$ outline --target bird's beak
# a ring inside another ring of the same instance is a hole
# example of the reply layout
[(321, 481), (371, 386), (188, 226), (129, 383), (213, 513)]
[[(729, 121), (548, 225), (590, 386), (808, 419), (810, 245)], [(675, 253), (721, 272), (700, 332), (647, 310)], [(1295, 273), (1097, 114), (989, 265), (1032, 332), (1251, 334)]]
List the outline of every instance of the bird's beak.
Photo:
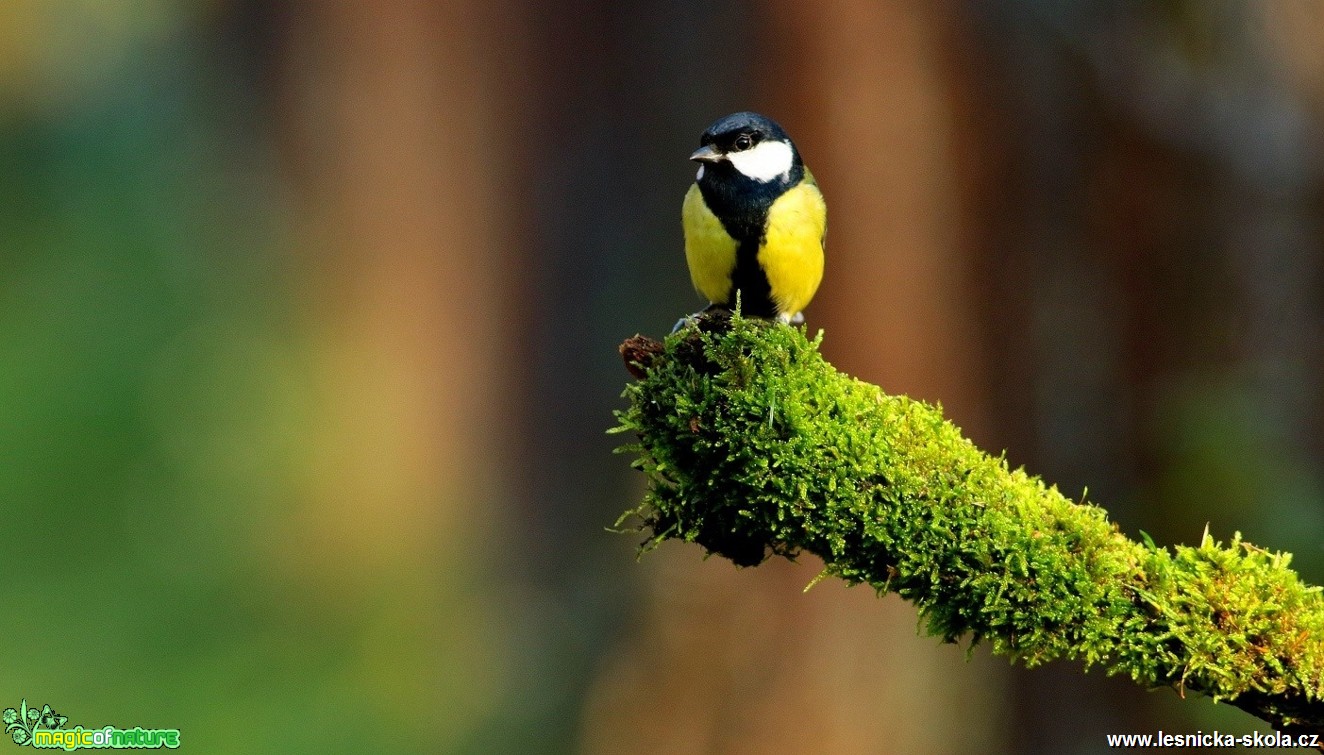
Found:
[(699, 162), (713, 163), (722, 161), (726, 159), (725, 155), (719, 152), (710, 145), (707, 145), (700, 148), (691, 154), (688, 160)]

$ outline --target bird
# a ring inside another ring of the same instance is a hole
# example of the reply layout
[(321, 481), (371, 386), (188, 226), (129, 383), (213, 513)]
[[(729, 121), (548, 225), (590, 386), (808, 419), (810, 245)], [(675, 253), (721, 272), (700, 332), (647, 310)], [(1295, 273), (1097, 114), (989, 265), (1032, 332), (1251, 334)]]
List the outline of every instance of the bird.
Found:
[[(823, 277), (827, 206), (814, 178), (785, 130), (769, 117), (749, 111), (730, 114), (711, 124), (700, 137), (700, 146), (688, 157), (699, 164), (698, 172), (683, 201), (682, 214), (686, 258), (693, 287), (711, 303), (708, 309), (736, 309), (737, 301), (742, 315), (793, 323), (803, 322), (803, 311), (817, 291)], [(699, 313), (677, 323), (677, 330)]]

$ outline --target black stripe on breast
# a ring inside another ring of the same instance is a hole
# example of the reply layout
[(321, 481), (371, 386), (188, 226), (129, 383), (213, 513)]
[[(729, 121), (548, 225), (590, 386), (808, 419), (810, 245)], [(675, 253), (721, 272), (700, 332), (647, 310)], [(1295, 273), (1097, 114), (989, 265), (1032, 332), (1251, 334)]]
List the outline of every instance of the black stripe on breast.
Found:
[(705, 177), (698, 183), (706, 205), (722, 223), (727, 232), (738, 242), (736, 266), (732, 274), (732, 290), (728, 301), (719, 303), (728, 308), (734, 308), (737, 290), (740, 294), (742, 314), (766, 318), (778, 316), (777, 308), (771, 297), (770, 284), (757, 259), (759, 248), (764, 239), (769, 211), (774, 201), (789, 188), (796, 185), (803, 178), (803, 169), (797, 162), (787, 180), (761, 183), (740, 175), (728, 162), (705, 166)]
[(729, 301), (724, 305), (733, 310), (735, 306), (736, 291), (740, 292), (741, 313), (745, 315), (771, 319), (778, 314), (776, 306), (771, 297), (771, 288), (766, 274), (758, 262), (757, 256), (762, 240), (761, 234), (757, 239), (741, 241), (737, 251), (737, 262), (732, 274), (732, 291)]

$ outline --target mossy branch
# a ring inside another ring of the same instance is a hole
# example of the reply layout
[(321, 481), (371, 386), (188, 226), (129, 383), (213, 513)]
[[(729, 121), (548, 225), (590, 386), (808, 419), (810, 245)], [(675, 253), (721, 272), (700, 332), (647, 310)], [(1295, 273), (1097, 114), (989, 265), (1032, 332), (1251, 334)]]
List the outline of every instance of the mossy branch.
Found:
[(882, 391), (834, 370), (799, 329), (738, 318), (704, 321), (660, 343), (636, 337), (621, 348), (637, 381), (627, 387), (617, 430), (639, 438), (622, 449), (649, 478), (649, 493), (634, 514), (650, 534), (646, 547), (671, 537), (695, 543), (740, 565), (757, 565), (770, 554), (791, 557), (806, 551), (823, 559), (827, 573), (914, 601), (933, 633), (952, 643), (966, 636), (1028, 666), (1069, 658), (1127, 675), (1140, 684), (1200, 692), (1240, 707), (1285, 731), (1324, 734), (1324, 596), (1289, 569), (1290, 555), (1262, 550), (1236, 536), (1222, 545), (1206, 533), (1199, 546), (1160, 547), (1126, 538), (1098, 506), (1073, 503), (1039, 479), (975, 448), (934, 406)]

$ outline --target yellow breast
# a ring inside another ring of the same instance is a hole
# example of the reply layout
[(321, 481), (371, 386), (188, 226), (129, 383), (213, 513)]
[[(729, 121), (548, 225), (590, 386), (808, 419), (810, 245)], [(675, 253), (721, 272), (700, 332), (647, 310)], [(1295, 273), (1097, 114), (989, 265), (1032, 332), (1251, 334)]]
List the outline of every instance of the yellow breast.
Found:
[(793, 315), (803, 310), (814, 296), (821, 282), (824, 268), (824, 241), (826, 226), (826, 205), (822, 194), (810, 178), (782, 194), (771, 206), (764, 240), (759, 249), (758, 260), (770, 284), (772, 298), (780, 314)]
[(721, 222), (707, 207), (697, 184), (692, 184), (685, 197), (682, 212), (686, 256), (692, 282), (697, 291), (713, 303), (725, 302), (731, 293), (732, 273), (736, 265), (738, 243), (727, 232)]

